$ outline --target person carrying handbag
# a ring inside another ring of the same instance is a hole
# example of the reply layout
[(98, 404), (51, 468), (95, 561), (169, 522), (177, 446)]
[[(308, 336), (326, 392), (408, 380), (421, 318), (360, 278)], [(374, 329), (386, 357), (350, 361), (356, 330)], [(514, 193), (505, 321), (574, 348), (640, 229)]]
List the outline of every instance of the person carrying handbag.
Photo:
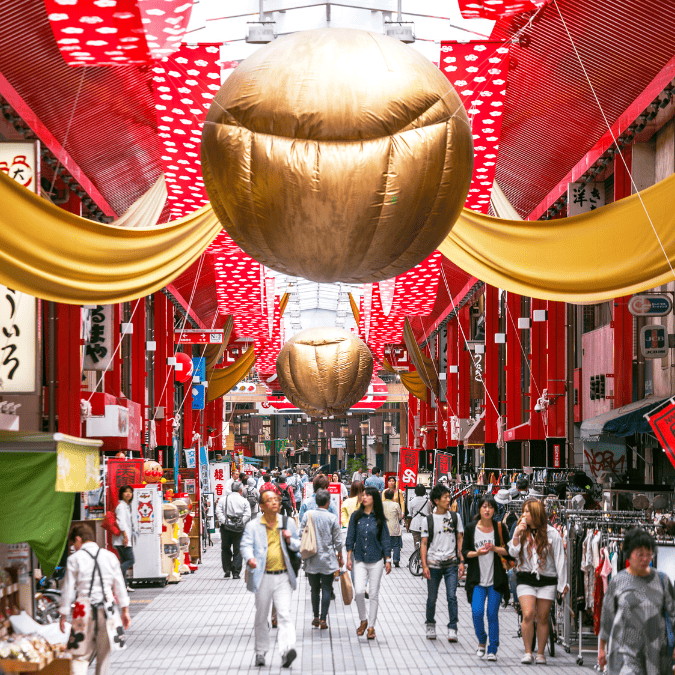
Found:
[(232, 484), (232, 492), (219, 501), (216, 511), (216, 515), (220, 526), (221, 536), (221, 560), (224, 578), (229, 578), (231, 573), (233, 579), (239, 579), (242, 566), (242, 559), (240, 551), (240, 544), (245, 526), (251, 519), (251, 507), (248, 501), (243, 495), (243, 486), (238, 480)]
[[(108, 672), (111, 649), (121, 649), (124, 645), (124, 631), (130, 626), (129, 598), (119, 562), (114, 553), (100, 548), (93, 540), (93, 531), (85, 525), (76, 525), (69, 534), (68, 542), (76, 551), (68, 557), (67, 568), (60, 608), (60, 629), (64, 633), (66, 621), (70, 615), (73, 602), (71, 632), (67, 647), (73, 658), (71, 671), (73, 675), (86, 675), (91, 660), (96, 656), (96, 675), (104, 675)], [(113, 645), (107, 628), (107, 619), (111, 616), (119, 617), (114, 626)], [(113, 598), (117, 599), (121, 611), (118, 616)]]
[(330, 493), (326, 490), (319, 490), (315, 496), (318, 509), (306, 512), (301, 522), (301, 542), (306, 541), (303, 537), (307, 528), (313, 528), (315, 535), (315, 554), (306, 557), (302, 542), (300, 552), (305, 560), (305, 570), (311, 589), (311, 599), (314, 617), (311, 626), (327, 629), (327, 617), (330, 605), (332, 585), (335, 573), (343, 564), (341, 529), (336, 516), (328, 511), (328, 506), (330, 502)]

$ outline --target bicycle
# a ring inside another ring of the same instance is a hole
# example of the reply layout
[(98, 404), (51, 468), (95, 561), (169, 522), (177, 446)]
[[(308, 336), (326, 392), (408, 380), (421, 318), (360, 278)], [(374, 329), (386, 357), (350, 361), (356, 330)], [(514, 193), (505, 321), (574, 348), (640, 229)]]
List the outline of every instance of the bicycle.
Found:
[(420, 549), (416, 548), (409, 558), (408, 567), (409, 570), (413, 576), (422, 576), (423, 572)]
[[(548, 653), (551, 657), (555, 657), (555, 648), (558, 636), (557, 629), (557, 623), (555, 613), (556, 604), (553, 602), (548, 618), (549, 632), (547, 644), (547, 649)], [(518, 629), (516, 637), (522, 638), (522, 609), (518, 601), (514, 601), (514, 606), (518, 616)], [(532, 653), (534, 653), (536, 648), (537, 630), (536, 616), (533, 624)]]

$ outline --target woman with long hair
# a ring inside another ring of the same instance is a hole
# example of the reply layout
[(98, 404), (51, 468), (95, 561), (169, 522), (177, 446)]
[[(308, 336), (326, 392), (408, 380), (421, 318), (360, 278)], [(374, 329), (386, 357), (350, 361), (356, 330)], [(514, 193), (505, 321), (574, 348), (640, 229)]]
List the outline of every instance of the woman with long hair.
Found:
[[(360, 624), (356, 632), (361, 637), (368, 627), (367, 639), (375, 639), (375, 625), (377, 617), (379, 590), (383, 569), (388, 575), (391, 571), (391, 561), (388, 556), (391, 551), (390, 537), (379, 491), (374, 487), (366, 487), (362, 499), (361, 505), (353, 514), (349, 521), (346, 544), (348, 570), (354, 569), (354, 594), (359, 614)], [(366, 607), (366, 585), (369, 585), (369, 612)]]
[(341, 499), (344, 500), (348, 498), (349, 494), (347, 488), (341, 480), (338, 473), (333, 473), (331, 476), (331, 483), (338, 483), (341, 487)]
[[(468, 568), (465, 586), (468, 600), (471, 605), (474, 627), (478, 641), (477, 655), (482, 658), (487, 651), (487, 661), (496, 661), (499, 642), (499, 630), (498, 613), (502, 598), (509, 596), (508, 578), (501, 558), (508, 555), (507, 549), (509, 538), (508, 531), (496, 517), (497, 505), (491, 494), (480, 498), (477, 505), (478, 511), (475, 521), (467, 525), (464, 533), (462, 553), (464, 559), (468, 564)], [(488, 635), (485, 631), (484, 619), (486, 600), (487, 604)]]
[(364, 491), (364, 485), (362, 481), (353, 481), (351, 485), (350, 496), (342, 502), (341, 515), (341, 525), (343, 528), (347, 528), (351, 517), (355, 510), (360, 506)]
[(120, 531), (120, 535), (113, 536), (112, 543), (118, 552), (122, 573), (129, 592), (135, 591), (129, 584), (127, 578), (127, 571), (133, 566), (135, 561), (132, 546), (133, 538), (137, 531), (136, 521), (132, 519), (131, 504), (133, 497), (133, 489), (128, 485), (124, 485), (119, 488), (118, 495), (119, 501), (115, 510), (117, 525)]
[[(521, 664), (546, 664), (544, 651), (549, 632), (548, 618), (557, 592), (564, 596), (568, 590), (565, 572), (565, 554), (563, 542), (559, 534), (548, 522), (544, 505), (537, 498), (529, 498), (523, 504), (522, 514), (509, 545), (509, 553), (516, 561), (517, 596), (522, 610), (522, 622), (521, 629), (525, 651)], [(534, 634), (533, 623), (536, 615), (537, 622), (537, 654), (534, 660), (531, 652)]]

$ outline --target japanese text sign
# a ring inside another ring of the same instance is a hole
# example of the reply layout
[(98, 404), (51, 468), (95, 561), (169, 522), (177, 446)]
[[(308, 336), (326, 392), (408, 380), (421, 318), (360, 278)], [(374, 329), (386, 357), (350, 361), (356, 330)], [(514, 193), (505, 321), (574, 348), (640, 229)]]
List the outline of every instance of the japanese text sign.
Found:
[(206, 330), (188, 329), (180, 332), (176, 332), (175, 337), (176, 344), (223, 344), (223, 329), (213, 330)]
[(648, 421), (662, 446), (671, 464), (675, 467), (675, 404), (671, 398), (670, 403), (655, 414), (649, 417)]
[(214, 493), (216, 501), (224, 495), (225, 482), (230, 478), (230, 464), (228, 463), (217, 462), (209, 464), (210, 470), (211, 488), (210, 492)]
[(399, 486), (406, 487), (414, 487), (417, 483), (419, 456), (419, 450), (414, 448), (400, 448), (399, 478)]
[(89, 337), (85, 342), (85, 351), (83, 363), (83, 370), (103, 371), (108, 369), (113, 355), (112, 335), (113, 331), (113, 305), (96, 305), (91, 310), (91, 329)]
[(35, 392), (36, 387), (36, 327), (37, 323), (36, 300), (33, 296), (0, 285), (0, 394)]
[(568, 183), (568, 216), (574, 216), (594, 210), (605, 205), (605, 192), (604, 183)]

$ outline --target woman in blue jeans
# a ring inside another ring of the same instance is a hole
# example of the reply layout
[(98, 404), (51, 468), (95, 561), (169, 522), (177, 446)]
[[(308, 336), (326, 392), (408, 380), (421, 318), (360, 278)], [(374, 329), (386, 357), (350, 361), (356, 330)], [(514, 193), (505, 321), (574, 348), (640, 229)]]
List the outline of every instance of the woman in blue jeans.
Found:
[[(497, 505), (492, 496), (484, 496), (479, 500), (477, 520), (467, 525), (463, 541), (463, 558), (468, 564), (466, 583), (467, 598), (471, 605), (474, 627), (478, 642), (477, 655), (481, 658), (487, 653), (488, 661), (496, 661), (499, 642), (499, 631), (498, 614), (502, 596), (508, 599), (509, 593), (508, 577), (502, 562), (502, 557), (508, 557), (509, 534), (505, 527), (495, 517)], [(486, 600), (489, 638), (485, 631), (484, 621)]]

